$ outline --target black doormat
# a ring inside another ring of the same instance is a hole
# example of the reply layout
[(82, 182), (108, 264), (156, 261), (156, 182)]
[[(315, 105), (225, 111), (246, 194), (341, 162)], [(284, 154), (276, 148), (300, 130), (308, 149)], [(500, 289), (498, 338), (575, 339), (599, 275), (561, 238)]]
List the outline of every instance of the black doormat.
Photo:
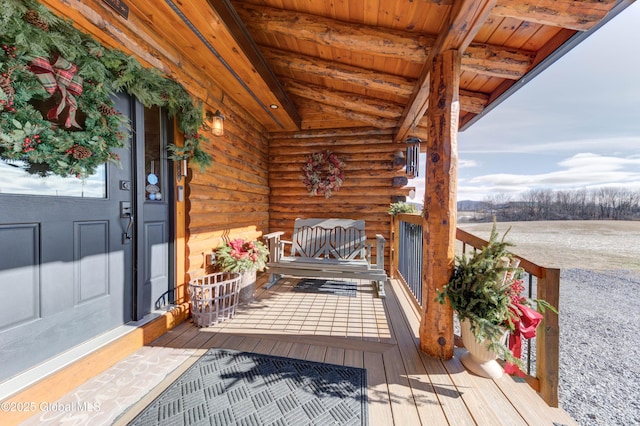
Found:
[(292, 290), (297, 292), (312, 293), (331, 294), (340, 296), (357, 297), (357, 283), (355, 282), (321, 279), (301, 279), (297, 285)]
[(309, 425), (367, 425), (366, 370), (362, 369), (224, 349), (210, 349), (133, 420), (129, 425), (256, 425), (290, 426)]

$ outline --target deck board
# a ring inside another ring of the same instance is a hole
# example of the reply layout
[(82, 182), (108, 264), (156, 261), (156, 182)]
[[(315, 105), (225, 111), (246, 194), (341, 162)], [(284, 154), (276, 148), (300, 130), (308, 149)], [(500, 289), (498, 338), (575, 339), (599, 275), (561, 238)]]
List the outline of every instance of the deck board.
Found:
[(270, 354), (276, 344), (276, 341), (265, 339), (260, 339), (258, 345), (257, 344), (253, 351), (259, 353), (264, 354)]
[[(442, 361), (428, 356), (419, 349), (419, 311), (409, 295), (395, 279), (386, 285), (387, 298), (376, 298), (370, 284), (359, 282), (358, 298), (295, 292), (291, 291), (297, 280), (286, 278), (270, 289), (258, 288), (255, 301), (239, 307), (235, 318), (210, 327), (198, 328), (189, 322), (181, 324), (123, 361), (126, 365), (108, 371), (108, 385), (104, 376), (97, 377), (60, 400), (88, 399), (87, 389), (97, 392), (92, 398), (106, 398), (116, 392), (131, 398), (125, 402), (106, 403), (104, 407), (110, 414), (103, 412), (93, 415), (118, 419), (117, 424), (125, 424), (203, 353), (210, 348), (224, 348), (327, 363), (365, 368), (367, 376), (368, 417), (370, 425), (500, 425), (576, 424), (563, 410), (548, 407), (527, 384), (506, 376), (497, 380), (483, 379), (468, 373), (458, 359), (463, 349), (456, 349), (456, 357), (451, 360)], [(146, 388), (133, 392), (132, 386), (118, 390), (118, 377), (128, 378), (155, 365), (163, 365), (154, 369), (155, 379), (138, 385)], [(31, 424), (57, 424), (74, 418), (57, 418), (55, 422), (48, 422), (43, 413), (30, 419)]]
[(429, 422), (433, 424), (446, 424), (446, 418), (443, 410), (439, 403), (438, 398), (433, 386), (428, 380), (427, 372), (415, 343), (417, 336), (417, 331), (409, 328), (401, 311), (401, 307), (394, 291), (391, 289), (387, 293), (387, 300), (390, 316), (390, 322), (396, 336), (400, 358), (405, 370), (405, 373), (415, 400), (419, 416), (422, 420), (423, 424)]
[(368, 352), (364, 354), (364, 367), (367, 371), (368, 405), (369, 418), (371, 424), (390, 425), (395, 425), (391, 406), (389, 388), (387, 382), (383, 358), (382, 354)]
[(410, 387), (402, 361), (402, 357), (398, 348), (394, 348), (384, 353), (383, 358), (385, 368), (386, 378), (389, 390), (390, 400), (395, 424), (406, 425), (414, 425), (423, 424), (420, 419), (413, 393)]
[(363, 368), (364, 362), (364, 353), (361, 351), (359, 351), (348, 349), (344, 351), (344, 365), (354, 367)]
[(305, 359), (309, 361), (321, 362), (325, 362), (325, 357), (327, 348), (323, 346), (314, 345), (310, 345), (306, 355)]
[[(516, 408), (527, 423), (532, 424), (536, 422), (551, 424), (555, 423), (565, 425), (574, 424), (575, 420), (570, 417), (567, 412), (561, 409), (548, 407), (542, 399), (538, 398), (529, 398), (530, 403), (517, 405)], [(509, 397), (509, 399), (524, 399), (529, 397), (531, 391), (530, 387), (527, 383), (520, 379), (505, 375), (495, 382), (501, 390), (503, 394)]]
[[(398, 343), (403, 353), (413, 354), (419, 358), (421, 364), (424, 369), (415, 373), (430, 385), (421, 387), (434, 393), (434, 397), (428, 396), (429, 403), (436, 401), (439, 405), (441, 413), (434, 407), (435, 414), (423, 415), (422, 418), (435, 418), (439, 421), (443, 420), (440, 415), (457, 425), (474, 425), (475, 423), (460, 393), (453, 382), (449, 374), (440, 361), (428, 356), (419, 349), (419, 340), (418, 336), (419, 324), (419, 319), (417, 310), (408, 292), (391, 289), (388, 294), (389, 301), (395, 305), (389, 311), (396, 314), (391, 316), (391, 322), (402, 336)], [(412, 315), (401, 315), (400, 312), (414, 313)], [(403, 321), (406, 327), (401, 327)], [(416, 362), (415, 368), (420, 368)]]
[(345, 365), (345, 350), (341, 348), (329, 347), (326, 350), (324, 362), (332, 364)]

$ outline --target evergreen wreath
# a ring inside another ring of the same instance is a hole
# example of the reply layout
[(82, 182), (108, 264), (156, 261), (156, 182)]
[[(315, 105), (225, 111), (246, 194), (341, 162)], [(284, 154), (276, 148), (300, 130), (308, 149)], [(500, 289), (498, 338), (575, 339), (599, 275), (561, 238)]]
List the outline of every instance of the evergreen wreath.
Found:
[(344, 162), (338, 158), (336, 154), (327, 150), (320, 152), (314, 153), (310, 155), (302, 169), (305, 175), (303, 182), (311, 196), (320, 195), (324, 195), (326, 199), (331, 197), (334, 192), (338, 192), (344, 181), (344, 174), (343, 170), (345, 166)]
[(180, 129), (185, 135), (184, 146), (169, 145), (170, 160), (188, 159), (203, 169), (211, 163), (211, 157), (199, 145), (206, 140), (199, 130), (203, 123), (203, 109), (201, 103), (195, 104), (182, 85), (163, 76), (156, 69), (146, 69), (134, 58), (118, 50), (105, 48), (89, 36), (75, 29), (70, 22), (59, 18), (34, 0), (5, 0), (0, 5), (0, 138), (0, 160), (10, 162), (18, 160), (25, 161), (28, 172), (44, 175), (75, 176), (82, 178), (92, 175), (98, 166), (107, 162), (119, 163), (119, 159), (112, 149), (126, 147), (127, 118), (115, 110), (112, 98), (115, 93), (124, 91), (134, 96), (145, 106), (158, 106), (166, 108), (170, 117), (176, 117)]

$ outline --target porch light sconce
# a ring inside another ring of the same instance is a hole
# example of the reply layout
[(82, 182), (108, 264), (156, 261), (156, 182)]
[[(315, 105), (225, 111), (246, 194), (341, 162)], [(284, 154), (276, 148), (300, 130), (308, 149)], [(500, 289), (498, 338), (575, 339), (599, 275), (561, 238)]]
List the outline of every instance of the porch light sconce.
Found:
[(215, 113), (207, 112), (207, 122), (213, 135), (218, 136), (222, 136), (224, 133), (224, 122), (225, 118), (223, 114), (217, 109)]

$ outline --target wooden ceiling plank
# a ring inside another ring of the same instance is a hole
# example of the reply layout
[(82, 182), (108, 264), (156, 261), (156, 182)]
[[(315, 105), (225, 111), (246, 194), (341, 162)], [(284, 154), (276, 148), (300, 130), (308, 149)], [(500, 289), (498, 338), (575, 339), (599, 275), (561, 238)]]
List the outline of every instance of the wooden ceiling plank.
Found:
[(526, 22), (522, 22), (516, 31), (512, 32), (505, 42), (506, 45), (512, 46), (522, 50), (526, 50), (524, 47), (530, 40), (536, 37), (536, 35), (540, 33), (540, 31), (543, 27), (542, 25), (533, 23)]
[(581, 31), (586, 31), (602, 20), (615, 5), (618, 0), (539, 0), (533, 1), (511, 0), (499, 0), (491, 13), (496, 16), (509, 17), (531, 22)]
[(535, 36), (530, 39), (522, 46), (525, 50), (532, 51), (536, 52), (536, 56), (539, 55), (541, 50), (546, 50), (545, 47), (549, 45), (550, 41), (557, 37), (559, 33), (572, 34), (567, 39), (576, 34), (577, 33), (575, 30), (571, 30), (560, 28), (548, 26), (541, 26), (536, 33)]

